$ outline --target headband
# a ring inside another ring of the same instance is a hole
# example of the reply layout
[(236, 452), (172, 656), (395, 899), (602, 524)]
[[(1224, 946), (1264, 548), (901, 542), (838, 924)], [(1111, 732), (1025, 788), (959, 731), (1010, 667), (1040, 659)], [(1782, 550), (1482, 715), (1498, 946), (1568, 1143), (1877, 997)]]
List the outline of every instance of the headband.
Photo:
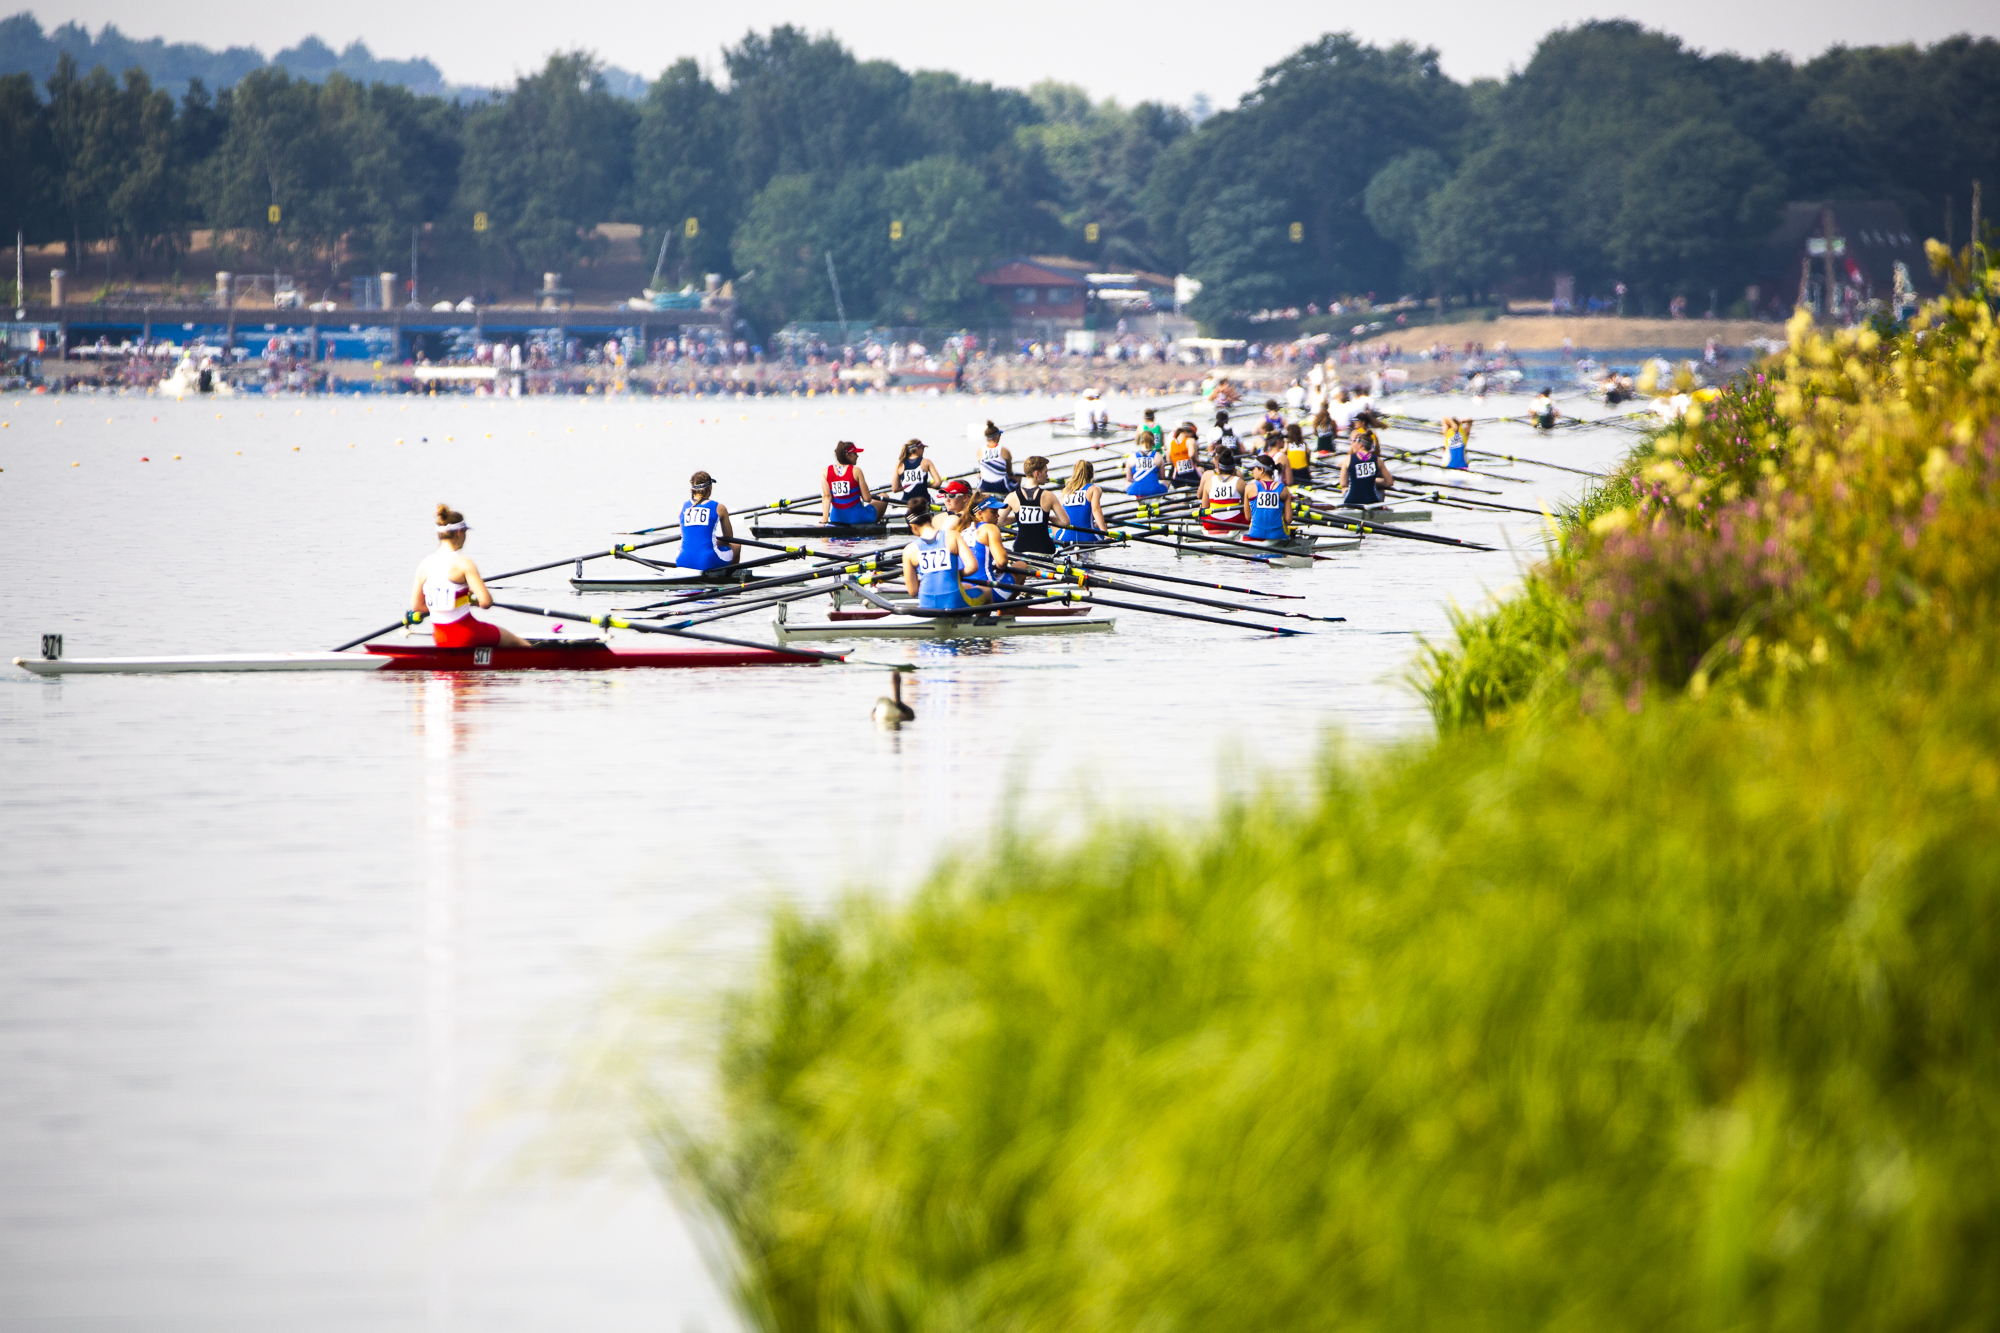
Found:
[(441, 536), (469, 530), (467, 523), (462, 520), (451, 524), (439, 526), (437, 530)]

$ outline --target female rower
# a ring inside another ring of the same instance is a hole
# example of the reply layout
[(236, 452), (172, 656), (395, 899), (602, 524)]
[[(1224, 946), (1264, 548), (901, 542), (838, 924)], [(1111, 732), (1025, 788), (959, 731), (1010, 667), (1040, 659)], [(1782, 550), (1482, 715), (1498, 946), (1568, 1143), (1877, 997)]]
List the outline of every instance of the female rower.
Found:
[(1203, 474), (1197, 496), (1202, 526), (1210, 532), (1225, 533), (1246, 527), (1248, 523), (1234, 449), (1218, 444), (1212, 452), (1212, 468)]
[(1127, 495), (1146, 497), (1168, 494), (1169, 488), (1162, 478), (1165, 461), (1154, 434), (1149, 436), (1143, 428), (1137, 438), (1134, 451), (1126, 463)]
[(837, 444), (834, 453), (836, 464), (828, 467), (823, 477), (821, 491), (823, 523), (831, 525), (869, 525), (879, 521), (881, 513), (856, 460), (864, 450), (853, 443), (844, 441)]
[(1064, 514), (1056, 522), (1058, 529), (1054, 539), (1060, 544), (1090, 543), (1104, 540), (1107, 529), (1102, 510), (1100, 487), (1093, 483), (1094, 469), (1089, 461), (1078, 461), (1062, 491), (1056, 498)]
[(1283, 462), (1285, 469), (1285, 479), (1288, 486), (1309, 488), (1312, 480), (1311, 469), (1311, 457), (1302, 426), (1295, 422), (1287, 425), (1285, 429)]
[(734, 534), (727, 507), (711, 499), (714, 480), (706, 471), (697, 471), (690, 479), (691, 498), (683, 504), (679, 521), (681, 536), (676, 566), (705, 573), (734, 565), (741, 559), (742, 548), (728, 541)]
[(1553, 402), (1551, 389), (1544, 386), (1532, 407), (1533, 423), (1538, 430), (1549, 431), (1554, 429), (1559, 413)]
[(1342, 468), (1339, 483), (1347, 488), (1340, 507), (1352, 508), (1376, 506), (1384, 503), (1384, 490), (1395, 483), (1384, 459), (1380, 458), (1378, 438), (1368, 424), (1357, 423), (1350, 440), (1350, 449)]
[(997, 519), (1006, 502), (1001, 496), (983, 495), (977, 500), (975, 509), (956, 532), (960, 568), (961, 596), (966, 604), (975, 607), (1008, 600), (1013, 596), (1014, 578), (1007, 568), (1008, 556)]
[(1048, 458), (1032, 455), (1024, 462), (1025, 478), (1007, 497), (1006, 514), (1015, 531), (1013, 550), (1016, 554), (1055, 554), (1056, 546), (1050, 534), (1048, 475)]
[(983, 495), (1005, 496), (1014, 483), (1013, 462), (1011, 452), (1001, 445), (1001, 430), (989, 419), (984, 430), (985, 444), (979, 456), (979, 492)]
[(1323, 403), (1311, 422), (1315, 440), (1315, 452), (1322, 456), (1331, 457), (1336, 451), (1337, 424), (1327, 405)]
[(942, 529), (956, 529), (965, 525), (969, 517), (973, 492), (970, 486), (962, 479), (952, 479), (942, 486), (939, 493), (942, 504), (942, 512), (934, 514), (934, 522)]
[(1171, 488), (1197, 488), (1200, 480), (1200, 470), (1198, 460), (1198, 429), (1193, 422), (1183, 422), (1177, 428), (1167, 448), (1168, 481)]
[(1162, 428), (1156, 423), (1156, 409), (1145, 409), (1143, 413), (1143, 422), (1138, 433), (1138, 443), (1143, 447), (1149, 444), (1156, 453), (1164, 447), (1164, 434)]
[(1243, 538), (1250, 541), (1276, 541), (1289, 537), (1289, 492), (1275, 465), (1259, 455), (1251, 463), (1252, 475), (1244, 501), (1250, 522)]
[(472, 616), (470, 607), (490, 608), (493, 600), (473, 560), (461, 552), (469, 529), (462, 514), (440, 503), (435, 510), (439, 547), (418, 566), (412, 596), (412, 611), (429, 617), (434, 644), (443, 648), (491, 647), (526, 648), (524, 639), (504, 628)]
[(1276, 399), (1267, 399), (1264, 405), (1264, 412), (1259, 428), (1261, 433), (1268, 434), (1282, 431), (1285, 424), (1284, 414)]
[(919, 606), (926, 609), (945, 610), (965, 609), (966, 604), (961, 591), (957, 557), (957, 533), (937, 528), (928, 500), (919, 497), (907, 502), (906, 515), (914, 540), (904, 547), (902, 556), (905, 588), (908, 594), (917, 598)]
[(1211, 448), (1226, 446), (1233, 450), (1238, 447), (1238, 438), (1232, 427), (1228, 411), (1217, 411), (1215, 419), (1218, 435)]
[(1447, 469), (1466, 470), (1468, 466), (1466, 456), (1473, 425), (1472, 418), (1445, 417), (1442, 422), (1443, 432), (1448, 452)]
[(943, 487), (944, 479), (936, 464), (925, 457), (925, 444), (919, 439), (910, 439), (902, 448), (896, 465), (895, 482), (898, 498), (907, 506), (913, 499), (920, 498), (929, 504), (932, 486)]

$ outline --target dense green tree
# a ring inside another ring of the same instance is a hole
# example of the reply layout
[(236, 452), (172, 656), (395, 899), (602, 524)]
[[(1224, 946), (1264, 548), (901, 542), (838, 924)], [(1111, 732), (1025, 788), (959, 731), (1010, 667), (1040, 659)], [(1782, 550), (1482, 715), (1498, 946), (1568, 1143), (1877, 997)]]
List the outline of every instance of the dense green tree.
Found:
[[(1047, 165), (1058, 189), (1053, 208), (1064, 252), (1089, 258), (1108, 268), (1133, 266), (1156, 271), (1165, 263), (1153, 242), (1143, 198), (1145, 187), (1161, 153), (1190, 131), (1186, 113), (1149, 103), (1128, 109), (1111, 100), (1094, 104), (1082, 88), (1045, 80), (1028, 91), (1042, 119), (1015, 132), (1022, 144), (1035, 150)], [(1095, 223), (1100, 237), (1094, 244), (1087, 240), (1086, 226)]]
[(1377, 172), (1364, 193), (1364, 208), (1369, 221), (1379, 235), (1395, 244), (1403, 252), (1407, 280), (1428, 289), (1441, 278), (1433, 205), (1434, 199), (1450, 180), (1453, 172), (1439, 152), (1421, 147), (1399, 157)]
[(1472, 153), (1430, 200), (1430, 227), (1422, 252), (1425, 269), (1448, 288), (1479, 296), (1491, 292), (1498, 284), (1532, 275), (1559, 261), (1556, 218), (1548, 186), (1552, 170), (1544, 153), (1503, 140)]
[(1401, 44), (1385, 49), (1367, 46), (1347, 34), (1329, 34), (1272, 66), (1238, 108), (1217, 114), (1165, 152), (1145, 191), (1154, 234), (1169, 263), (1193, 264), (1192, 234), (1218, 191), (1235, 184), (1249, 185), (1269, 204), (1273, 224), (1302, 223), (1303, 241), (1281, 252), (1277, 273), (1288, 301), (1324, 300), (1333, 293), (1394, 287), (1404, 265), (1396, 247), (1372, 228), (1365, 211), (1365, 188), (1383, 166), (1415, 148), (1454, 151), (1465, 129), (1468, 105), (1465, 89), (1442, 75), (1435, 52)]
[[(54, 184), (55, 158), (47, 123), (30, 74), (0, 74), (0, 225), (10, 242), (17, 232), (40, 244), (60, 234)], [(12, 273), (4, 275), (11, 289)]]
[[(693, 59), (682, 59), (669, 68), (649, 89), (636, 126), (633, 157), (632, 204), (635, 217), (644, 224), (643, 244), (651, 254), (666, 240), (670, 271), (684, 281), (729, 268), (730, 243), (743, 207), (732, 165), (732, 126), (728, 97), (705, 76)], [(685, 222), (691, 217), (697, 221), (696, 236), (685, 235)]]
[(1274, 221), (1276, 209), (1250, 185), (1235, 185), (1222, 190), (1212, 199), (1193, 228), (1189, 240), (1191, 270), (1204, 284), (1189, 310), (1208, 333), (1229, 331), (1242, 317), (1259, 310), (1283, 305), (1289, 291), (1282, 274), (1287, 262), (1285, 231)]
[(882, 208), (892, 222), (901, 222), (901, 238), (891, 242), (888, 284), (877, 300), (877, 316), (891, 316), (898, 323), (945, 323), (960, 318), (982, 305), (988, 295), (974, 277), (994, 257), (999, 241), (993, 199), (979, 172), (952, 157), (942, 155), (919, 160), (885, 175), (880, 194)]
[[(218, 228), (233, 229), (250, 246), (234, 260), (264, 265), (309, 263), (333, 248), (349, 230), (365, 220), (365, 195), (357, 186), (349, 151), (349, 140), (337, 118), (324, 114), (321, 86), (294, 79), (281, 68), (254, 71), (232, 90), (227, 132), (202, 170), (201, 188), (209, 220)], [(336, 106), (352, 87), (342, 81), (331, 92)], [(268, 210), (275, 205), (281, 211), (279, 224), (268, 222)]]
[(1767, 158), (1748, 138), (1725, 124), (1695, 122), (1676, 127), (1634, 156), (1628, 167), (1621, 211), (1614, 223), (1613, 258), (1634, 283), (1643, 303), (1662, 303), (1676, 295), (1688, 296), (1691, 302), (1707, 287), (1734, 294), (1752, 274), (1758, 247), (1784, 198)]
[(466, 113), (458, 195), (460, 213), (487, 212), (491, 229), (484, 235), (501, 254), (516, 289), (528, 275), (561, 270), (599, 247), (590, 232), (599, 222), (611, 219), (629, 180), (631, 143), (637, 114), (629, 103), (613, 98), (605, 87), (598, 62), (583, 52), (553, 55), (539, 73), (520, 78), (506, 94)]

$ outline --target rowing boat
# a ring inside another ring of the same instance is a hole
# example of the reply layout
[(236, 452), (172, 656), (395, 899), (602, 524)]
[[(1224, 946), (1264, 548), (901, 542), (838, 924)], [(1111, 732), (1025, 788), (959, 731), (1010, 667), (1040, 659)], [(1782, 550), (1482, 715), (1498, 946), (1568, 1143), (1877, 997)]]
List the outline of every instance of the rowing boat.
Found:
[(752, 524), (752, 536), (760, 538), (781, 539), (817, 538), (822, 539), (872, 539), (889, 536), (889, 525), (885, 523), (876, 524), (775, 526), (758, 524)]
[(637, 591), (646, 592), (707, 587), (724, 588), (739, 588), (761, 581), (763, 577), (751, 571), (729, 571), (717, 577), (699, 575), (642, 577), (619, 579), (589, 579), (577, 577), (570, 578), (570, 586), (578, 592), (616, 592)]
[(146, 674), (293, 671), (426, 671), (430, 672), (566, 670), (591, 671), (614, 669), (792, 665), (817, 660), (769, 650), (682, 643), (669, 647), (610, 645), (599, 639), (535, 640), (526, 647), (441, 648), (429, 645), (369, 645), (362, 652), (308, 652), (100, 658), (13, 659), (15, 665), (40, 677), (73, 674)]
[(1297, 568), (1311, 563), (1314, 553), (1351, 548), (1360, 544), (1359, 538), (1331, 538), (1301, 534), (1279, 540), (1251, 540), (1238, 533), (1223, 533), (1210, 530), (1193, 521), (1186, 521), (1175, 527), (1176, 557), (1195, 556), (1221, 551), (1236, 553), (1261, 553), (1268, 556), (1272, 565)]
[(1087, 606), (1056, 606), (1027, 608), (1012, 614), (993, 616), (964, 615), (925, 617), (872, 608), (859, 610), (832, 609), (823, 618), (791, 619), (786, 606), (780, 606), (773, 625), (779, 642), (857, 638), (908, 638), (941, 640), (1106, 632), (1114, 630), (1114, 617), (1093, 614)]
[(1398, 509), (1388, 505), (1372, 505), (1368, 506), (1340, 506), (1322, 511), (1346, 518), (1359, 518), (1372, 523), (1406, 524), (1430, 522), (1434, 518), (1431, 510), (1409, 509)]

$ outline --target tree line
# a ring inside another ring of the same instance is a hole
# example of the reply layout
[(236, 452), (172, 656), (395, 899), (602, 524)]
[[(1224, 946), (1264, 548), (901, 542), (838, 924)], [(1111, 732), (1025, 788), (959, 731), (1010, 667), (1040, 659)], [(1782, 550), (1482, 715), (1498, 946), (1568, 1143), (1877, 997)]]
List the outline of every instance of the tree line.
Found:
[(77, 248), (108, 237), (131, 264), (172, 266), (194, 227), (228, 228), (293, 266), (350, 273), (401, 267), (413, 227), (517, 291), (594, 253), (598, 222), (637, 221), (675, 283), (712, 271), (735, 277), (749, 314), (763, 325), (836, 317), (936, 324), (991, 314), (974, 274), (1008, 253), (1062, 253), (1110, 268), (1191, 273), (1205, 283), (1194, 313), (1214, 325), (1250, 311), (1359, 293), (1542, 291), (1553, 272), (1573, 273), (1580, 295), (1627, 283), (1638, 308), (1660, 309), (1671, 295), (1740, 290), (1787, 198), (1891, 198), (1922, 233), (1942, 234), (1948, 198), (2000, 177), (2000, 42), (1959, 37), (1928, 47), (1835, 48), (1806, 63), (1692, 52), (1675, 39), (1621, 20), (1557, 30), (1508, 79), (1461, 84), (1442, 74), (1435, 51), (1328, 35), (1275, 63), (1237, 107), (1200, 120), (1160, 102), (1125, 106), (1047, 81), (1022, 91), (856, 57), (833, 38), (781, 26), (723, 51), (721, 79), (684, 58), (633, 99), (617, 96), (594, 56), (570, 51), (477, 104), (331, 74), (316, 82), (267, 66), (213, 93), (197, 78), (177, 100), (138, 71), (82, 70), (65, 55), (47, 80), (0, 75), (0, 225)]

